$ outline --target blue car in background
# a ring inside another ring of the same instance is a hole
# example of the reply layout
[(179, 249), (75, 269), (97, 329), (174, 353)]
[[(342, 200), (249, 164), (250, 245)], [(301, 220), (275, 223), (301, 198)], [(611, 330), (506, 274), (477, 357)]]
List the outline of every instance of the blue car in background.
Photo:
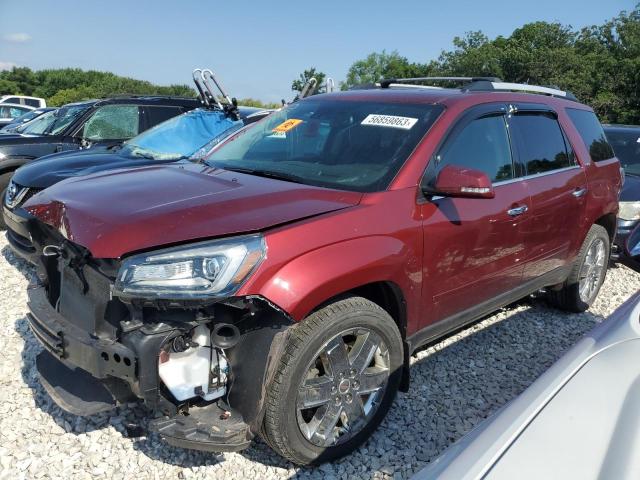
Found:
[(14, 252), (34, 264), (39, 254), (31, 242), (28, 227), (29, 215), (21, 206), (36, 193), (67, 178), (108, 170), (143, 166), (151, 164), (184, 161), (197, 161), (230, 134), (267, 116), (272, 111), (251, 107), (238, 107), (234, 105), (232, 109), (205, 106), (172, 118), (119, 145), (107, 146), (50, 155), (16, 170), (8, 187), (3, 202), (3, 217), (7, 230), (7, 237)]

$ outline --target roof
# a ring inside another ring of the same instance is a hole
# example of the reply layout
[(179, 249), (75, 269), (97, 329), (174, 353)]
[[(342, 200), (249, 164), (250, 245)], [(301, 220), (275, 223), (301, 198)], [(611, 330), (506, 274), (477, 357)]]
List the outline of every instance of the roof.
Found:
[(165, 105), (186, 105), (192, 107), (196, 107), (201, 105), (201, 101), (195, 97), (162, 96), (160, 95), (124, 95), (120, 96), (107, 97), (102, 99), (91, 99), (67, 104), (64, 106), (92, 105), (97, 104), (133, 104), (146, 105), (150, 104)]
[(604, 131), (608, 131), (627, 132), (633, 133), (636, 131), (640, 131), (640, 126), (638, 125), (611, 124), (603, 124)]
[(376, 101), (393, 103), (442, 104), (448, 106), (461, 102), (470, 104), (477, 103), (500, 102), (542, 103), (548, 105), (561, 105), (575, 108), (583, 105), (576, 101), (542, 94), (502, 91), (477, 91), (454, 88), (438, 88), (408, 85), (400, 87), (392, 86), (386, 88), (370, 87), (326, 94), (317, 95), (301, 100), (302, 101), (321, 97), (339, 100), (368, 101)]

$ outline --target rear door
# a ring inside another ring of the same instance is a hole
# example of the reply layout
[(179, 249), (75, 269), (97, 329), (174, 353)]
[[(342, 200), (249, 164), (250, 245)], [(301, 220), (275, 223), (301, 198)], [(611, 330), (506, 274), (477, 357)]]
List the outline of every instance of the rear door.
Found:
[(526, 253), (525, 233), (529, 219), (530, 198), (526, 185), (519, 179), (513, 160), (506, 120), (506, 105), (487, 105), (470, 110), (455, 126), (430, 162), (425, 181), (432, 183), (445, 165), (459, 165), (483, 171), (493, 182), (495, 197), (491, 199), (440, 197), (429, 198), (424, 206), (424, 267), (423, 310), (430, 323), (461, 314), (514, 289), (520, 284), (522, 276), (522, 260)]
[(509, 124), (517, 157), (518, 168), (522, 170), (531, 198), (530, 222), (527, 237), (528, 250), (523, 275), (524, 281), (532, 280), (567, 264), (573, 257), (572, 245), (578, 231), (583, 231), (587, 196), (587, 182), (583, 168), (578, 164), (573, 150), (558, 121), (556, 112), (544, 105), (532, 104), (510, 105)]

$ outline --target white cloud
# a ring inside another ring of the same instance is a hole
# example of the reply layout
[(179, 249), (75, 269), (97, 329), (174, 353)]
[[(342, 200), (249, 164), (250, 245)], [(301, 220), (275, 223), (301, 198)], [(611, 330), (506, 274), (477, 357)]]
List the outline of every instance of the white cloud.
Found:
[(31, 40), (31, 35), (30, 35), (26, 33), (8, 33), (3, 36), (4, 39), (9, 42), (16, 43), (23, 43), (27, 42)]
[(14, 67), (18, 66), (18, 65), (12, 62), (10, 62), (0, 61), (0, 71), (5, 70), (9, 70), (13, 68)]

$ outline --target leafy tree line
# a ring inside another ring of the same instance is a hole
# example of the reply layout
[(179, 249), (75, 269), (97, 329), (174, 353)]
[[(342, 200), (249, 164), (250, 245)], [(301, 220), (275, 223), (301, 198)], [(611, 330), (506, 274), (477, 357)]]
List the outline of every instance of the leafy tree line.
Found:
[[(196, 93), (194, 89), (187, 85), (158, 86), (146, 81), (119, 76), (109, 72), (87, 71), (71, 68), (34, 71), (26, 67), (15, 67), (10, 70), (0, 71), (0, 94), (11, 93), (45, 98), (48, 105), (58, 106), (86, 99), (101, 98), (113, 95), (134, 94), (140, 95), (151, 94), (195, 97)], [(248, 98), (239, 100), (240, 105), (254, 106), (262, 108), (274, 108), (280, 104), (266, 104), (254, 99)]]
[(527, 24), (517, 29), (508, 37), (500, 36), (491, 40), (480, 31), (469, 32), (463, 37), (454, 37), (452, 50), (443, 51), (438, 59), (423, 63), (411, 62), (396, 51), (369, 54), (366, 58), (353, 63), (342, 86), (343, 90), (359, 84), (373, 83), (381, 78), (432, 76), (492, 76), (511, 82), (558, 86), (575, 94), (579, 100), (592, 106), (604, 122), (640, 124), (640, 3), (631, 12), (623, 12), (603, 24), (576, 30), (558, 23), (536, 22)]

